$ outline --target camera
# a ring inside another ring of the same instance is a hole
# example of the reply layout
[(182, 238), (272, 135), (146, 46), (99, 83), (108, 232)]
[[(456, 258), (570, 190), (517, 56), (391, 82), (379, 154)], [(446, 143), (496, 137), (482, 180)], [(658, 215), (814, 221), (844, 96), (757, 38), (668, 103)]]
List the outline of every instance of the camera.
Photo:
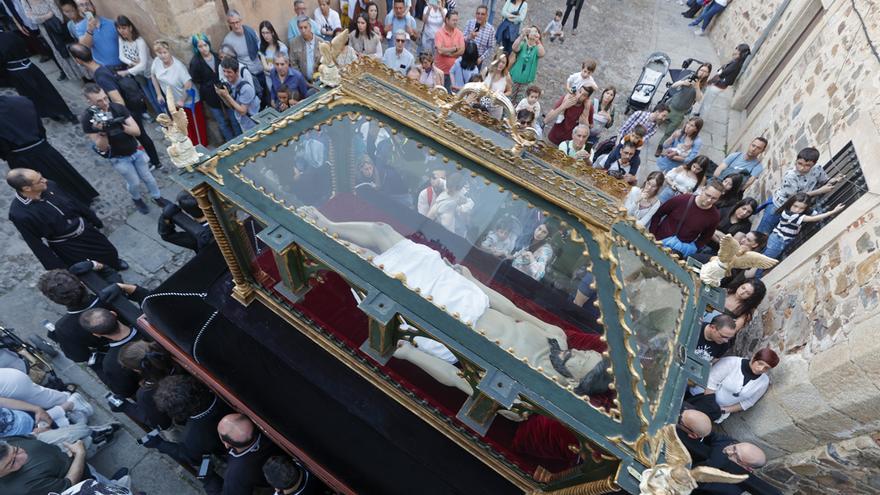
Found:
[(576, 85), (572, 85), (569, 89), (571, 94), (576, 94), (578, 89), (578, 86)]
[(226, 81), (222, 81), (222, 80), (214, 83), (215, 90), (216, 89), (224, 89), (231, 94), (232, 92), (232, 86)]
[(92, 106), (88, 109), (92, 114), (90, 121), (93, 126), (97, 128), (99, 124), (102, 126), (100, 130), (110, 136), (115, 136), (123, 133), (122, 125), (126, 118), (127, 117), (114, 117), (112, 112), (103, 110), (96, 106)]

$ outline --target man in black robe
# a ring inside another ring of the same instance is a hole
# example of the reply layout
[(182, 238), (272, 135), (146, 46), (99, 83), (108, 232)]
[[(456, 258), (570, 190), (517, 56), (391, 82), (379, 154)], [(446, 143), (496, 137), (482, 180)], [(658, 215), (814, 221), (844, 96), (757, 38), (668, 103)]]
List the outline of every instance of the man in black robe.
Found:
[(95, 336), (110, 341), (107, 346), (108, 348), (102, 359), (102, 380), (114, 395), (121, 398), (134, 397), (139, 387), (139, 377), (137, 373), (123, 366), (119, 361), (119, 354), (123, 346), (131, 341), (144, 340), (144, 336), (138, 330), (136, 326), (128, 326), (119, 321), (117, 315), (106, 308), (93, 308), (85, 311), (79, 317), (79, 323), (83, 329)]
[(0, 96), (0, 115), (11, 117), (0, 119), (0, 158), (8, 162), (10, 169), (19, 168), (28, 168), (37, 171), (47, 179), (57, 183), (60, 187), (85, 204), (90, 204), (99, 194), (91, 185), (46, 139), (46, 131), (33, 103), (27, 98), (20, 96)]
[(15, 198), (11, 201), (9, 217), (35, 255), (46, 269), (67, 268), (80, 261), (94, 260), (118, 270), (128, 269), (128, 264), (119, 258), (117, 250), (99, 230), (104, 225), (94, 212), (74, 199), (56, 185), (46, 180), (39, 172), (24, 168), (15, 168), (6, 175), (7, 182), (16, 192)]
[[(695, 466), (704, 466), (717, 468), (731, 474), (748, 474), (766, 464), (766, 456), (760, 448), (751, 443), (739, 442), (723, 435), (712, 434), (708, 440), (711, 446), (711, 451), (707, 460), (695, 463)], [(738, 484), (708, 483), (699, 483), (698, 488), (691, 493), (695, 495), (737, 495), (746, 490), (742, 483)]]
[(9, 32), (0, 32), (0, 69), (12, 82), (16, 90), (20, 95), (28, 98), (34, 103), (40, 116), (60, 121), (78, 122), (65, 101), (41, 70), (31, 62), (25, 43), (16, 34)]

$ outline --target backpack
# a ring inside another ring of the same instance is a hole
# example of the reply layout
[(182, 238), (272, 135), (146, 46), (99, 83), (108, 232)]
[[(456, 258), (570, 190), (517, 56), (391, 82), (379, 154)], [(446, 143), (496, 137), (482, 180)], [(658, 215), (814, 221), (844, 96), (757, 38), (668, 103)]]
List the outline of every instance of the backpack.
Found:
[(121, 76), (111, 68), (103, 66), (99, 70), (107, 71), (112, 77), (118, 88), (119, 93), (123, 100), (126, 107), (133, 112), (142, 112), (146, 106), (144, 94), (136, 80), (131, 75)]

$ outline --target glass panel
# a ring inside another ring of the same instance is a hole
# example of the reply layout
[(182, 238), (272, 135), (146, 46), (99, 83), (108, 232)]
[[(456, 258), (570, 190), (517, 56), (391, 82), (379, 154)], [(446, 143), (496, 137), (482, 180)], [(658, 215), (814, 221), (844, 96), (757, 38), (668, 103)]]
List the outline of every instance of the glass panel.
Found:
[(398, 130), (378, 119), (351, 113), (304, 132), (278, 151), (244, 164), (237, 173), (239, 177), (321, 228), (367, 260), (509, 352), (576, 394), (609, 398), (610, 394), (588, 394), (587, 390), (606, 390), (608, 381), (600, 355), (605, 346), (601, 339), (594, 293), (590, 288), (589, 258), (584, 241), (585, 229), (575, 231), (566, 221), (537, 208), (479, 174), (479, 168), (466, 167), (421, 142), (416, 134)]
[(631, 328), (635, 336), (642, 373), (650, 405), (655, 406), (665, 383), (679, 323), (685, 301), (685, 294), (682, 288), (666, 277), (652, 264), (631, 250), (617, 246), (616, 251), (622, 276), (622, 280), (631, 322)]

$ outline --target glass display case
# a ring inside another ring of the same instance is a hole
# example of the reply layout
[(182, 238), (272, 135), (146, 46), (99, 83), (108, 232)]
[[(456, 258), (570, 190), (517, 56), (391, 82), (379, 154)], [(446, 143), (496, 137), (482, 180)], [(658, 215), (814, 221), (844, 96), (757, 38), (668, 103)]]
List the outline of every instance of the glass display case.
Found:
[[(708, 296), (693, 273), (673, 257), (620, 209), (628, 186), (598, 171), (583, 167), (554, 148), (468, 104), (487, 96), (479, 90), (453, 97), (405, 79), (364, 58), (346, 69), (341, 86), (320, 92), (284, 113), (262, 112), (258, 127), (176, 178), (195, 195), (207, 217), (232, 278), (231, 294), (241, 305), (264, 304), (317, 344), (524, 492), (597, 493), (619, 489), (637, 493), (640, 473), (651, 465), (647, 442), (665, 425), (676, 422), (686, 381), (704, 382), (708, 367), (692, 353)], [(490, 103), (509, 111), (509, 101), (488, 95)]]

